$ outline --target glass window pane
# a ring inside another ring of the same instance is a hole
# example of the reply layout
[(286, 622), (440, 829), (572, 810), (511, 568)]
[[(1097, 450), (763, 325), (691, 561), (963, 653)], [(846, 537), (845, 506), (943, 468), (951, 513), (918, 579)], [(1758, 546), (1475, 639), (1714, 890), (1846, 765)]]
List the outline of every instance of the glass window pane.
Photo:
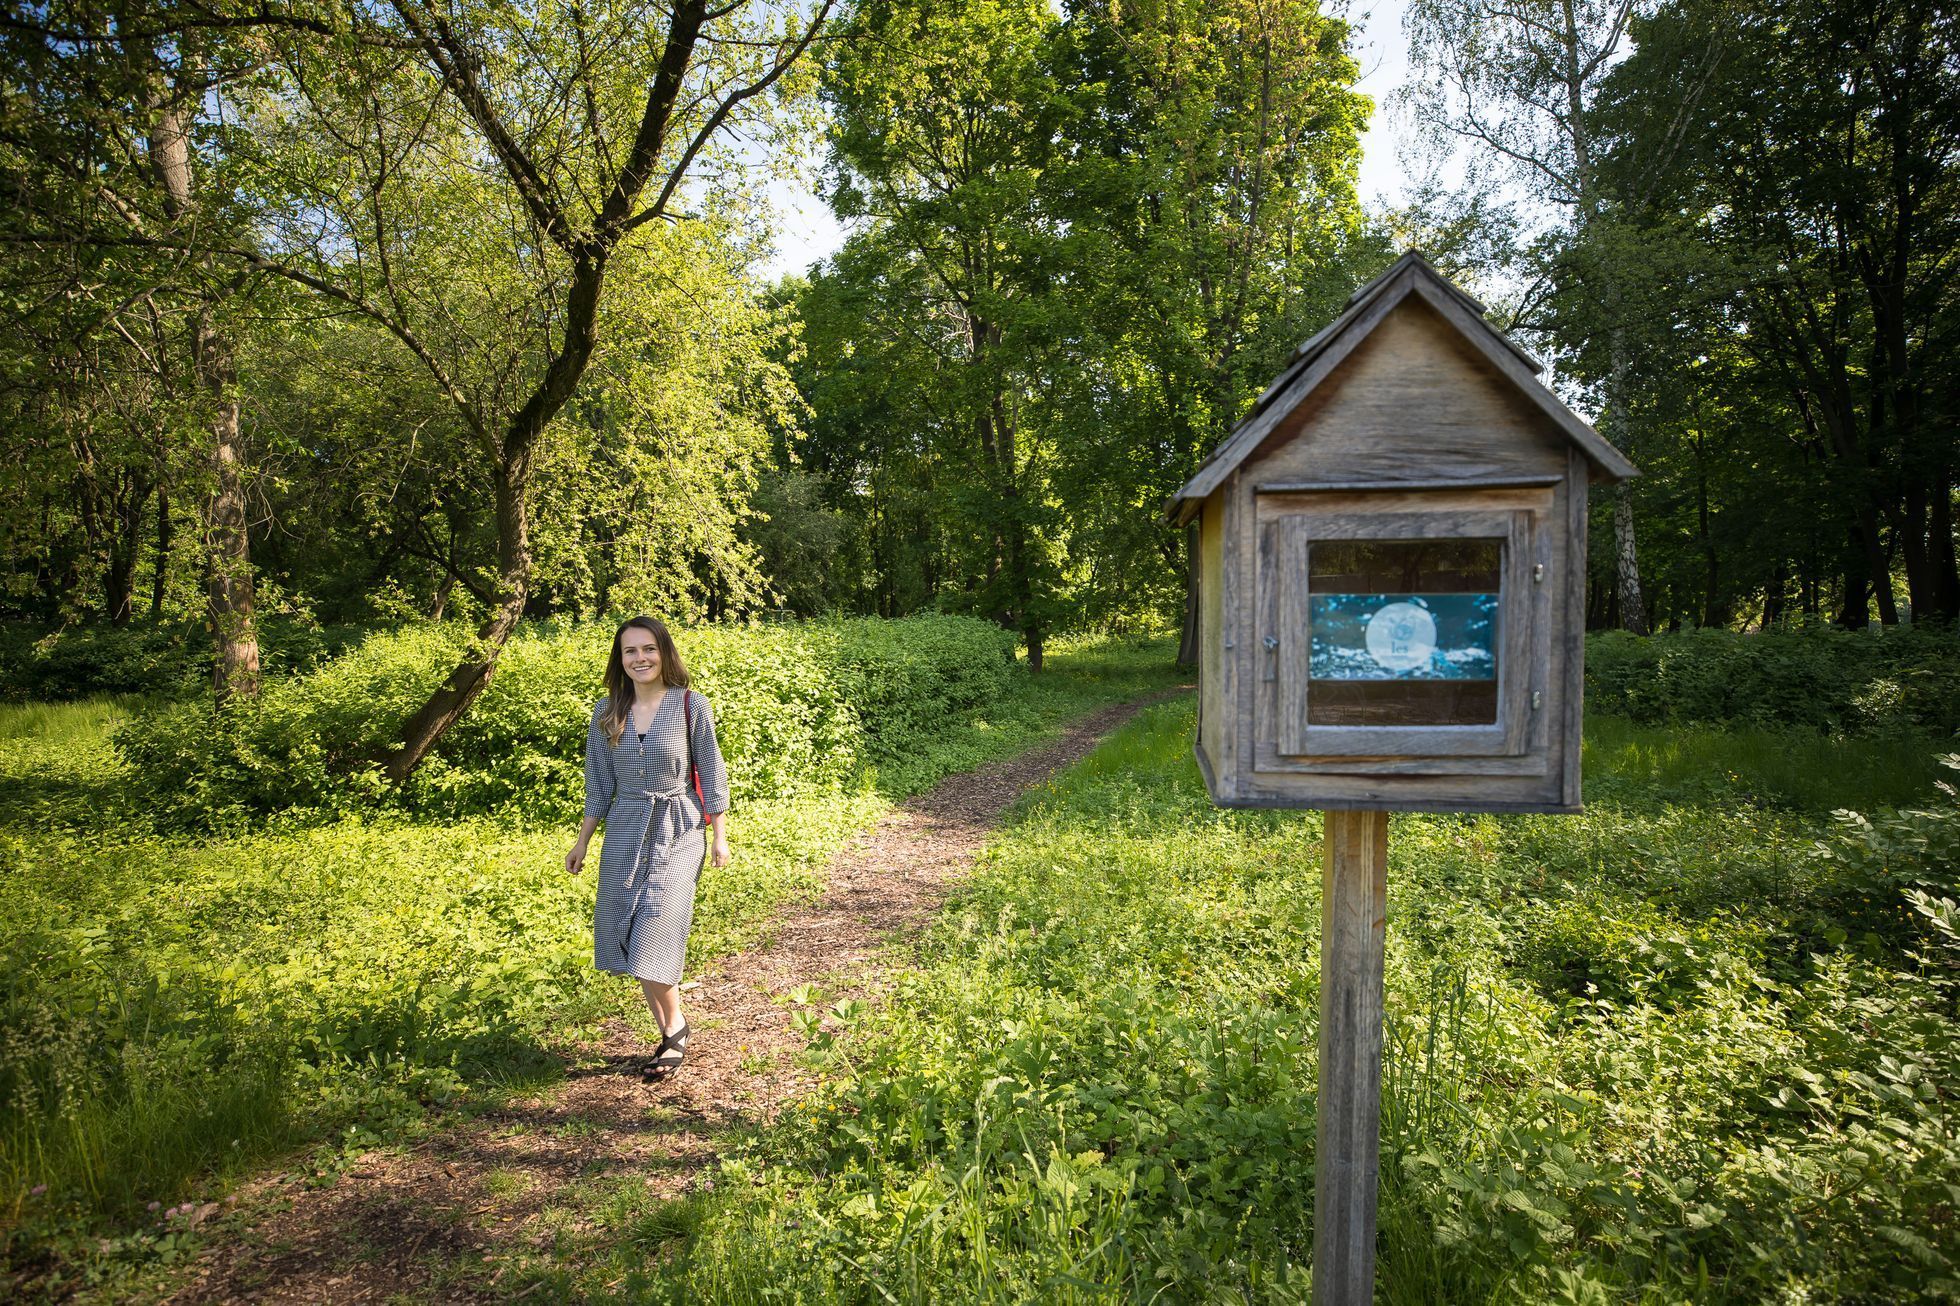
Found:
[(1454, 540), (1432, 541), (1315, 541), (1309, 548), (1309, 646), (1308, 723), (1312, 725), (1371, 726), (1484, 725), (1496, 722), (1502, 540)]

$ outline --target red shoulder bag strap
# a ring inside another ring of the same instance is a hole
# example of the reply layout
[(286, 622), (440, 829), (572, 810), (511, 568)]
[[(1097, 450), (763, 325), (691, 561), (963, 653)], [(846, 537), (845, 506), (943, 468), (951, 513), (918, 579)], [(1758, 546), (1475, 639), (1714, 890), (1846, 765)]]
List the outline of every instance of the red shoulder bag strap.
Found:
[(691, 689), (683, 689), (684, 726), (690, 778), (702, 813), (706, 816), (705, 798), (701, 783), (698, 767), (695, 762), (692, 739), (691, 714)]

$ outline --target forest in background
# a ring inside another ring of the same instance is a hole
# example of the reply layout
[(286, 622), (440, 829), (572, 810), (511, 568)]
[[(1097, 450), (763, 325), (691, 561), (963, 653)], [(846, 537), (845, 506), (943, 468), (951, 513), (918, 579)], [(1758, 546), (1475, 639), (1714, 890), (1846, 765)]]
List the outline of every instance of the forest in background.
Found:
[[(1292, 350), (1402, 248), (1421, 247), (1554, 367), (1554, 382), (1648, 473), (1593, 503), (1583, 815), (1396, 817), (1389, 903), (1380, 1211), (1381, 1301), (1948, 1301), (1960, 1295), (1951, 1085), (1960, 1081), (1960, 820), (1953, 521), (1955, 15), (1933, 4), (1412, 0), (1410, 116), (1462, 165), (1396, 213), (1358, 204), (1355, 32), (1308, 0), (1033, 5), (1012, 0), (489, 4), (488, 0), (32, 0), (0, 14), (0, 884), (0, 1069), (0, 1297), (130, 1301), (194, 1291), (215, 1263), (385, 1277), (399, 1295), (578, 1301), (1302, 1300), (1312, 1230), (1318, 820), (1214, 808), (1189, 757), (1190, 700), (1152, 705), (1090, 756), (1025, 792), (932, 925), (859, 1002), (813, 978), (782, 993), (805, 1080), (768, 1123), (723, 1134), (684, 1188), (649, 1184), (691, 1127), (662, 1103), (623, 1097), (633, 1152), (566, 1170), (559, 1147), (602, 1127), (557, 1096), (603, 1042), (658, 1038), (639, 995), (590, 969), (591, 887), (560, 870), (607, 619), (640, 608), (675, 617), (736, 775), (740, 856), (703, 891), (688, 968), (704, 976), (808, 908), (839, 851), (943, 776), (1022, 755), (1093, 711), (1170, 696), (1187, 544), (1158, 510)], [(407, 1205), (336, 1205), (294, 1245), (276, 1219), (326, 1193), (374, 1200), (369, 1163), (440, 1145), (532, 1096), (553, 1114), (530, 1170), (470, 1145)], [(804, 276), (770, 278), (767, 186), (807, 167), (852, 234)], [(739, 1101), (774, 1063), (740, 1044)]]
[[(460, 618), (480, 633), (408, 727), (390, 770), (404, 776), (469, 705), (520, 619), (655, 610), (690, 620), (775, 614), (973, 612), (1018, 633), (1033, 666), (1057, 633), (1174, 624), (1185, 601), (1187, 542), (1158, 510), (1303, 340), (1402, 247), (1423, 247), (1553, 365), (1558, 385), (1647, 475), (1596, 505), (1589, 622), (1632, 629), (1950, 620), (1960, 608), (1953, 525), (1959, 19), (1929, 0), (1522, 4), (1417, 0), (1406, 21), (1415, 75), (1400, 106), (1463, 166), (1402, 211), (1364, 212), (1354, 186), (1370, 101), (1357, 93), (1352, 27), (1314, 0), (1045, 4), (1016, 0), (865, 0), (857, 5), (541, 4), (49, 0), (9, 11), (0, 102), (0, 304), (0, 614), (27, 631), (201, 621), (214, 639), (217, 698), (257, 693), (261, 617), (332, 626)], [(769, 179), (805, 167), (852, 234), (808, 275), (767, 280)]]

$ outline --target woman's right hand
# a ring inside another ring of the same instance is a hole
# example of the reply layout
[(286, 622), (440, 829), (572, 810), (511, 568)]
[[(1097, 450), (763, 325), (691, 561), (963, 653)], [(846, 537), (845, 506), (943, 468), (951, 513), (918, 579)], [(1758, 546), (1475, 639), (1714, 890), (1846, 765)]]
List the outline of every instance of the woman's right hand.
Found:
[(565, 859), (565, 868), (568, 874), (575, 875), (579, 874), (586, 856), (587, 848), (586, 843), (580, 842), (574, 844)]

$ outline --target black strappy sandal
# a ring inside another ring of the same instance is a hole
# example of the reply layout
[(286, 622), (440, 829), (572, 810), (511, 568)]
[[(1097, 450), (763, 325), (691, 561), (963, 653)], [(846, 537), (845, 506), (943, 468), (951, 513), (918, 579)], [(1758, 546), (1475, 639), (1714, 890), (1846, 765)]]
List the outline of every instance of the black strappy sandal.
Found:
[(671, 1079), (680, 1069), (684, 1061), (686, 1046), (692, 1028), (684, 1023), (675, 1033), (664, 1037), (651, 1064), (643, 1073), (643, 1082), (656, 1083)]

